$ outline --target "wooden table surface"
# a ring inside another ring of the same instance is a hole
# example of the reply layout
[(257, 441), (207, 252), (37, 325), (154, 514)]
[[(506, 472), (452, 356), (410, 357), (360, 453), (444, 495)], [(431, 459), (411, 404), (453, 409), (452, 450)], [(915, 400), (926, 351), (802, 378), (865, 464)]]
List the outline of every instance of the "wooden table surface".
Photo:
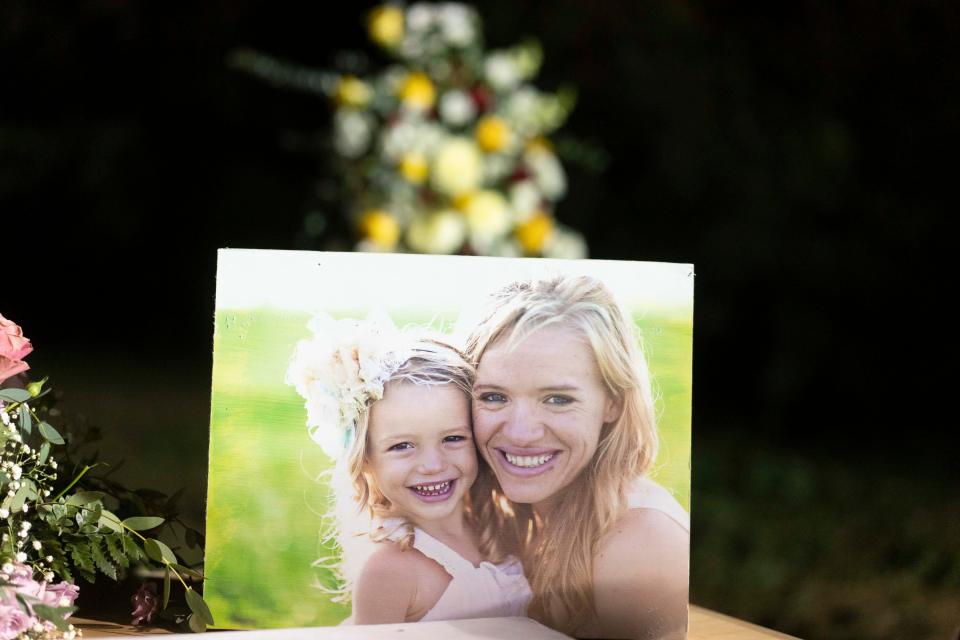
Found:
[[(792, 636), (764, 628), (721, 614), (699, 607), (691, 604), (688, 640), (763, 640), (778, 639), (783, 640), (796, 639)], [(71, 622), (83, 629), (84, 638), (105, 638), (123, 636), (161, 635), (171, 633), (162, 629), (138, 627), (78, 618), (74, 618)], [(459, 621), (455, 625), (448, 623), (416, 623), (419, 628), (427, 624), (445, 627), (433, 637), (441, 637), (445, 640), (457, 640), (457, 638), (508, 637), (495, 632), (502, 630), (491, 627), (472, 629), (463, 623), (472, 621)], [(560, 635), (526, 619), (512, 623), (528, 625), (523, 630), (523, 636), (528, 640), (535, 640), (538, 636), (535, 629), (543, 630), (542, 638), (556, 638)], [(413, 634), (405, 634), (406, 640), (414, 640)], [(380, 628), (376, 635), (382, 637), (384, 628)], [(336, 627), (331, 629), (345, 630), (350, 628)], [(360, 637), (355, 633), (350, 633), (351, 638)], [(352, 627), (353, 632), (359, 631), (359, 627)], [(503, 623), (510, 624), (510, 620), (505, 619)], [(386, 625), (399, 627), (402, 625)], [(513, 633), (508, 634), (515, 637)]]

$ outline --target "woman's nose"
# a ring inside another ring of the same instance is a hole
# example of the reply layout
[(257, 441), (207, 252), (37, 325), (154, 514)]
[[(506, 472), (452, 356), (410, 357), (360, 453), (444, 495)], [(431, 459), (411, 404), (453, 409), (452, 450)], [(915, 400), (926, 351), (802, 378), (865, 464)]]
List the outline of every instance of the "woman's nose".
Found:
[(536, 408), (523, 401), (514, 403), (506, 417), (506, 422), (503, 429), (504, 434), (515, 446), (523, 446), (534, 444), (544, 436), (544, 427), (538, 417)]

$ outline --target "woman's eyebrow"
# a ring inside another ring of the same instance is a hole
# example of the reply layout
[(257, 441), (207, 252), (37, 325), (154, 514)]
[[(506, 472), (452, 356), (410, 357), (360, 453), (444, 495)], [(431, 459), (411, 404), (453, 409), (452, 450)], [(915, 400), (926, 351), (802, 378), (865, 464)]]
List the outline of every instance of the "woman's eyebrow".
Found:
[(484, 382), (477, 381), (474, 385), (473, 389), (476, 391), (482, 389), (489, 389), (502, 390), (504, 387), (498, 385)]
[(580, 390), (580, 386), (570, 383), (565, 383), (567, 384), (551, 385), (539, 388), (539, 391), (543, 392), (546, 391), (575, 391)]

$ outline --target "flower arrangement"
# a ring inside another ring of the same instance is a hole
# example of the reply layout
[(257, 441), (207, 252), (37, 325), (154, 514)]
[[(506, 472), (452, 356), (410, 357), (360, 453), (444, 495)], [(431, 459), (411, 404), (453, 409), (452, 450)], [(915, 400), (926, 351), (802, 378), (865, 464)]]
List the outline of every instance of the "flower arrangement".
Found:
[(167, 521), (163, 517), (138, 515), (122, 519), (107, 507), (120, 500), (104, 491), (90, 490), (91, 486), (108, 486), (103, 482), (96, 483), (86, 475), (97, 464), (85, 464), (69, 471), (69, 464), (61, 464), (53, 447), (65, 447), (66, 441), (49, 420), (58, 413), (50, 406), (47, 379), (26, 383), (23, 375), (30, 367), (23, 359), (32, 352), (32, 346), (18, 325), (0, 316), (0, 504), (0, 640), (16, 638), (75, 638), (80, 632), (67, 622), (79, 592), (77, 577), (92, 583), (99, 573), (116, 581), (135, 565), (159, 566), (164, 572), (163, 609), (168, 605), (173, 577), (182, 584), (190, 614), (179, 616), (193, 631), (201, 631), (214, 622), (204, 600), (184, 579), (203, 579), (199, 572), (185, 565), (163, 541), (144, 534), (156, 530)]
[(260, 54), (243, 50), (234, 55), (233, 64), (277, 83), (297, 86), (324, 94), (333, 104), (333, 144), (336, 166), (349, 206), (347, 216), (358, 239), (354, 248), (361, 250), (575, 258), (587, 256), (583, 236), (557, 222), (555, 211), (566, 190), (566, 174), (549, 137), (566, 121), (576, 99), (570, 88), (547, 94), (532, 85), (542, 63), (542, 48), (532, 39), (505, 50), (484, 50), (481, 19), (472, 7), (458, 3), (408, 5), (388, 4), (375, 8), (367, 17), (368, 36), (392, 62), (375, 74), (319, 72), (292, 68)]

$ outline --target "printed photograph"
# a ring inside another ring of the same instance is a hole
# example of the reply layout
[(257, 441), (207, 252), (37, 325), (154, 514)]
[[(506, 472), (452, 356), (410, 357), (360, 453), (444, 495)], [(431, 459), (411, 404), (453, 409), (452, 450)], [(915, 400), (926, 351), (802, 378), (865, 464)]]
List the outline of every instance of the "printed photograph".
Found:
[(207, 520), (206, 597), (219, 628), (261, 628), (390, 623), (523, 616), (576, 637), (673, 639), (686, 637), (689, 572), (693, 282), (692, 264), (251, 250), (219, 251), (213, 357)]

